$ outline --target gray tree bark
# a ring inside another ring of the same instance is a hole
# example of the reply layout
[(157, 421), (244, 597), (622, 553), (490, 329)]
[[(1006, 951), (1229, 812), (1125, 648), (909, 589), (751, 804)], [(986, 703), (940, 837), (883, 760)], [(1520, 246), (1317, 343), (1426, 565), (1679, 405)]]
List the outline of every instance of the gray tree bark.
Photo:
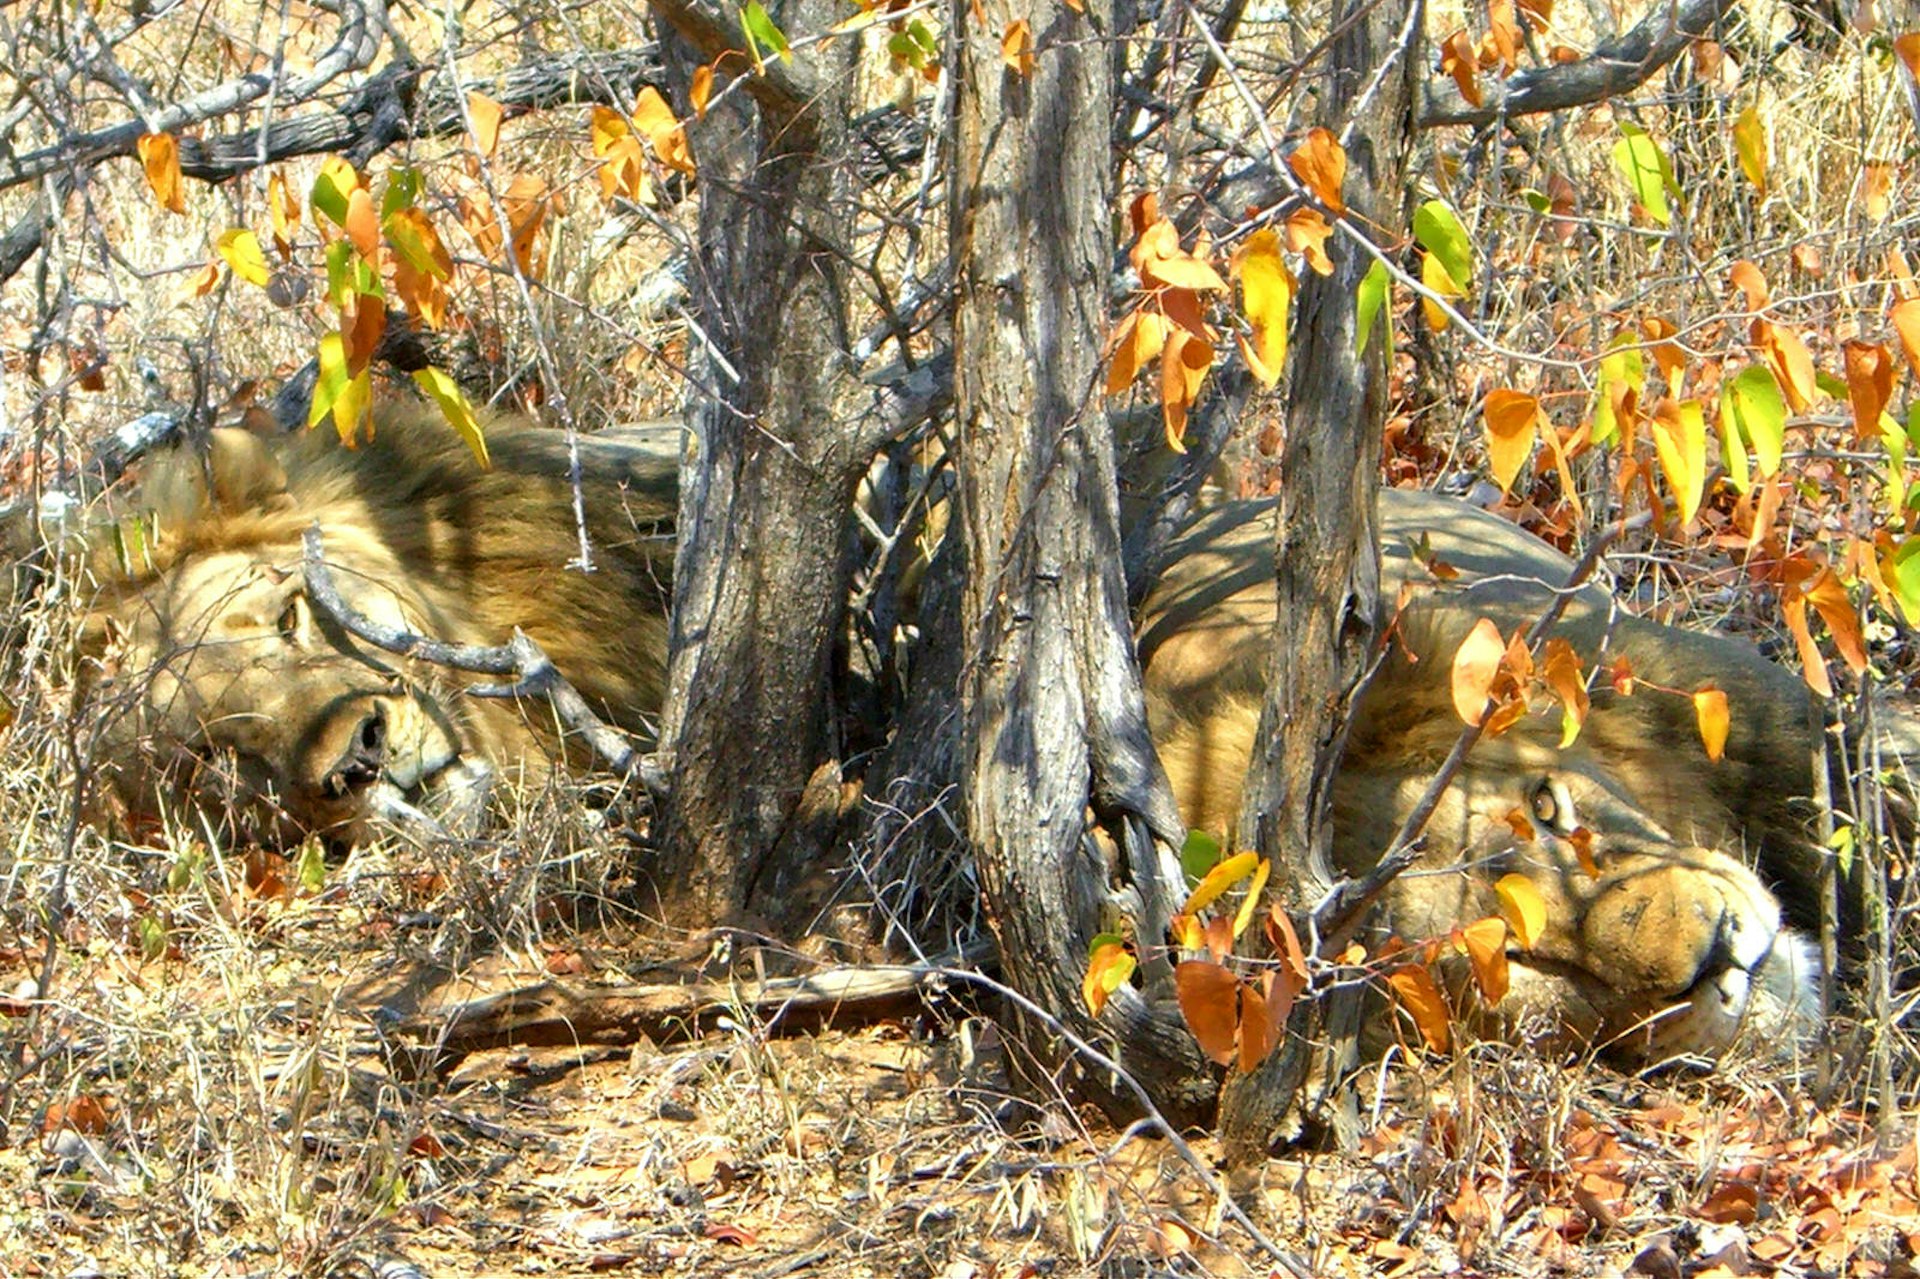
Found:
[[(1261, 853), (1274, 859), (1275, 879), (1297, 916), (1331, 887), (1331, 792), (1348, 706), (1366, 666), (1380, 610), (1376, 502), (1387, 394), (1385, 332), (1372, 333), (1364, 358), (1357, 353), (1356, 290), (1373, 259), (1345, 244), (1332, 276), (1308, 275), (1301, 288), (1292, 359), (1276, 549), (1278, 606), (1261, 723), (1249, 771), (1239, 829)], [(1348, 159), (1345, 198), (1351, 219), (1363, 226), (1406, 227), (1410, 221), (1404, 176), (1413, 130), (1411, 114), (1422, 63), (1423, 9), (1347, 0), (1335, 8), (1328, 126), (1342, 133)], [(1310, 1046), (1326, 1039), (1327, 1001), (1303, 1000), (1295, 1007), (1283, 1045), (1258, 1070), (1229, 1078), (1221, 1098), (1220, 1133), (1239, 1154), (1264, 1152), (1290, 1111), (1310, 1064)]]
[[(687, 126), (702, 188), (698, 250), (690, 281), (704, 348), (690, 421), (693, 453), (683, 468), (667, 696), (661, 734), (671, 789), (660, 820), (660, 856), (648, 870), (663, 904), (677, 924), (699, 926), (734, 915), (756, 895), (776, 903), (788, 873), (815, 863), (829, 834), (821, 796), (838, 793), (830, 658), (850, 583), (850, 510), (856, 481), (874, 447), (852, 414), (849, 319), (844, 264), (854, 206), (844, 152), (854, 41), (828, 41), (717, 98), (704, 121)], [(663, 52), (682, 93), (694, 67), (740, 41), (732, 12), (692, 1), (656, 6), (677, 37), (663, 41)], [(776, 23), (788, 32), (822, 32), (841, 16), (829, 0), (787, 0), (767, 6)]]
[[(1098, 371), (1113, 251), (1110, 220), (1111, 0), (1089, 0), (1082, 14), (1055, 0), (987, 0), (950, 9), (958, 81), (952, 219), (958, 300), (955, 335), (960, 517), (968, 570), (961, 609), (964, 662), (961, 707), (966, 822), (1007, 980), (1076, 1035), (1105, 1043), (1177, 1124), (1205, 1121), (1214, 1092), (1213, 1075), (1178, 1017), (1162, 947), (1169, 900), (1182, 887), (1173, 847), (1184, 834), (1148, 738), (1122, 577), (1113, 441), (1101, 401)], [(1094, 934), (1131, 927), (1139, 940), (1147, 982), (1144, 993), (1123, 987), (1097, 1022), (1081, 1000), (1080, 981)], [(1116, 1080), (1082, 1074), (1050, 1028), (1023, 1022), (1022, 1037), (1037, 1062), (1073, 1091), (1123, 1115), (1139, 1104)], [(1030, 76), (1002, 62), (1001, 34), (1016, 17), (1030, 23), (1036, 52)], [(1128, 853), (1110, 867), (1086, 835), (1088, 796)]]

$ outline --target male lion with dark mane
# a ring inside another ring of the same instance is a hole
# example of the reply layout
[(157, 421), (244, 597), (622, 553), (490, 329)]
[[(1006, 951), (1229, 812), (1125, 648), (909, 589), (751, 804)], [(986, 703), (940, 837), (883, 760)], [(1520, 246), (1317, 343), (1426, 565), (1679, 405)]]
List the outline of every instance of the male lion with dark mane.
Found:
[[(417, 410), (382, 413), (371, 445), (348, 451), (323, 432), (269, 442), (239, 432), (215, 432), (207, 459), (184, 452), (150, 462), (133, 504), (152, 529), (130, 566), (96, 551), (95, 619), (108, 634), (105, 692), (124, 707), (106, 757), (125, 813), (137, 822), (204, 812), (227, 838), (283, 845), (314, 832), (341, 843), (360, 839), (373, 815), (455, 802), (499, 770), (543, 768), (555, 749), (551, 715), (536, 704), (466, 696), (467, 679), (368, 647), (314, 609), (303, 589), (301, 533), (317, 520), (345, 600), (372, 619), (451, 642), (497, 644), (521, 627), (611, 721), (642, 734), (662, 695), (676, 467), (660, 444), (617, 434), (582, 440), (587, 522), (599, 570), (567, 572), (578, 546), (563, 437), (504, 420), (489, 427), (493, 469), (483, 471), (449, 429)], [(1580, 1040), (1613, 1045), (1632, 1058), (1721, 1053), (1744, 1025), (1790, 1042), (1816, 1023), (1815, 962), (1756, 871), (1806, 892), (1818, 867), (1794, 802), (1812, 793), (1813, 732), (1801, 683), (1740, 642), (1690, 634), (1617, 613), (1603, 590), (1582, 589), (1557, 629), (1586, 655), (1623, 654), (1643, 677), (1685, 692), (1715, 680), (1733, 704), (1726, 758), (1706, 760), (1685, 697), (1600, 691), (1578, 742), (1561, 751), (1557, 727), (1529, 719), (1477, 748), (1428, 827), (1425, 859), (1395, 884), (1386, 903), (1393, 927), (1407, 937), (1438, 936), (1493, 909), (1493, 881), (1508, 871), (1527, 875), (1547, 905), (1548, 927), (1530, 950), (1515, 955), (1510, 1017), (1547, 1016)], [(1459, 730), (1448, 692), (1448, 659), (1476, 618), (1491, 615), (1505, 631), (1534, 618), (1569, 563), (1509, 524), (1440, 497), (1382, 494), (1389, 601), (1404, 580), (1417, 584), (1390, 656), (1358, 706), (1338, 787), (1337, 850), (1349, 872), (1372, 865)], [(1232, 825), (1257, 715), (1273, 604), (1268, 507), (1238, 503), (1203, 517), (1179, 546), (1145, 611), (1141, 639), (1153, 729), (1190, 825), (1222, 832)], [(1454, 586), (1427, 579), (1404, 545), (1422, 534), (1464, 577)], [(1575, 831), (1589, 829), (1596, 866), (1583, 866)]]

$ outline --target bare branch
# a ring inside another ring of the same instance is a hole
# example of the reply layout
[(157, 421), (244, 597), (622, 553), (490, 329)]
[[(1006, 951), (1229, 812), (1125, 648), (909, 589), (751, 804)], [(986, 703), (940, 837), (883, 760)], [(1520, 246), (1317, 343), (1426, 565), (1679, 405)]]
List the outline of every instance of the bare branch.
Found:
[(1735, 0), (1682, 0), (1677, 5), (1654, 4), (1645, 18), (1630, 30), (1604, 43), (1580, 61), (1529, 69), (1488, 85), (1482, 105), (1468, 104), (1450, 77), (1435, 77), (1427, 82), (1415, 122), (1422, 128), (1454, 124), (1485, 125), (1499, 119), (1556, 111), (1603, 101), (1631, 91), (1651, 78), (1696, 40), (1709, 36), (1733, 7)]

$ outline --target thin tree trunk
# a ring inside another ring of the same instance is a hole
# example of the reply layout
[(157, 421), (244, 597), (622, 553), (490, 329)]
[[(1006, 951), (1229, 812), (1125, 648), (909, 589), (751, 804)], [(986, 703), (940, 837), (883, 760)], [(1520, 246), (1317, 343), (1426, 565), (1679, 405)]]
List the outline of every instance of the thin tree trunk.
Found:
[[(698, 926), (734, 913), (784, 868), (816, 861), (822, 825), (801, 809), (811, 781), (834, 754), (830, 658), (851, 578), (849, 514), (855, 483), (872, 448), (849, 418), (848, 315), (843, 263), (853, 210), (842, 152), (854, 41), (824, 43), (764, 80), (749, 75), (746, 90), (721, 95), (702, 122), (688, 124), (701, 190), (699, 245), (691, 282), (706, 358), (698, 366), (692, 450), (683, 473), (668, 686), (660, 743), (672, 762), (658, 859), (648, 870), (675, 923)], [(679, 84), (739, 30), (696, 2), (662, 8), (678, 34), (662, 43)], [(841, 15), (825, 0), (789, 0), (767, 7), (788, 32), (823, 31)]]
[[(1177, 1016), (1164, 957), (1149, 963), (1146, 996), (1123, 987), (1097, 1023), (1079, 993), (1090, 939), (1101, 931), (1134, 926), (1146, 959), (1161, 951), (1168, 897), (1181, 883), (1170, 850), (1138, 835), (1125, 843), (1148, 850), (1111, 868), (1085, 834), (1088, 797), (1111, 826), (1141, 819), (1161, 840), (1177, 844), (1182, 830), (1148, 739), (1122, 579), (1112, 435), (1099, 396), (1098, 369), (1112, 259), (1107, 121), (1111, 120), (1110, 0), (1089, 0), (1083, 13), (1054, 0), (991, 0), (952, 8), (958, 82), (952, 224), (959, 299), (955, 330), (960, 515), (969, 571), (963, 597), (962, 751), (967, 825), (1007, 979), (1078, 1036), (1117, 1043), (1116, 1053), (1177, 1123), (1205, 1119), (1214, 1090), (1211, 1073)], [(1065, 1072), (1063, 1086), (1120, 1114), (1139, 1108), (1116, 1080), (1082, 1075), (1046, 1029), (1025, 1023), (1022, 1037), (1044, 1070)], [(1014, 18), (1029, 23), (1036, 51), (1031, 73), (1023, 76), (1002, 60), (1002, 34)]]
[[(1330, 886), (1332, 786), (1348, 704), (1365, 667), (1379, 615), (1379, 563), (1375, 506), (1387, 393), (1384, 332), (1372, 333), (1364, 358), (1357, 354), (1356, 290), (1373, 260), (1346, 244), (1331, 277), (1309, 275), (1302, 286), (1293, 355), (1277, 536), (1278, 608), (1263, 711), (1238, 828), (1273, 862), (1296, 915)], [(1342, 138), (1349, 158), (1344, 200), (1359, 226), (1406, 227), (1403, 178), (1412, 131), (1413, 88), (1423, 65), (1417, 46), (1424, 21), (1420, 8), (1350, 0), (1336, 7), (1332, 76), (1326, 99), (1343, 114), (1365, 99), (1365, 109)], [(1221, 1098), (1220, 1135), (1242, 1156), (1264, 1151), (1283, 1124), (1310, 1065), (1309, 1045), (1323, 1042), (1330, 1011), (1322, 999), (1297, 1005), (1281, 1049), (1255, 1072), (1230, 1078)]]

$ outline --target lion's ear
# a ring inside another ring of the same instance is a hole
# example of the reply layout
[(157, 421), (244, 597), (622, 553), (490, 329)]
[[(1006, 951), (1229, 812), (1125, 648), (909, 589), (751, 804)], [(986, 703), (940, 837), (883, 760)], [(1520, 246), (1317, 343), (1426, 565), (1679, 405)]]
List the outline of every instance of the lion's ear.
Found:
[(289, 502), (286, 473), (265, 442), (257, 435), (243, 428), (216, 428), (210, 434), (208, 464), (213, 483), (212, 504), (216, 510), (229, 514), (280, 509)]

